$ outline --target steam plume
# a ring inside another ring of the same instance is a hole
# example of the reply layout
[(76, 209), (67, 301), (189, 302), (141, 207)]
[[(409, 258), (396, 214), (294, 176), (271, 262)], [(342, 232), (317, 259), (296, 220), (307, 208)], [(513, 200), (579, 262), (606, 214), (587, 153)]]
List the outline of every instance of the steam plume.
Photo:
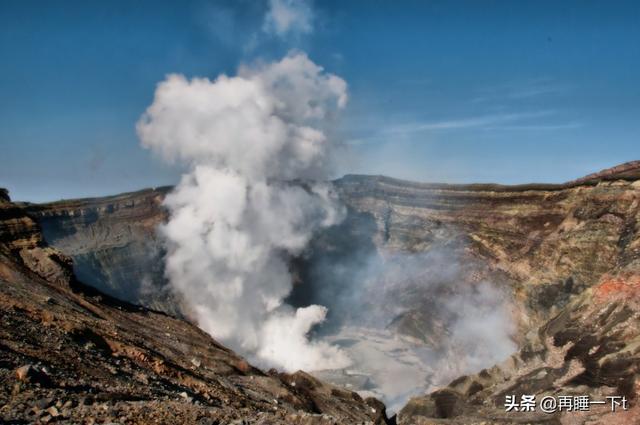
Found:
[(312, 22), (314, 15), (310, 0), (269, 0), (269, 8), (264, 20), (263, 30), (268, 33), (274, 34), (281, 38), (289, 35), (306, 34), (311, 32), (313, 28)]
[(290, 298), (292, 303), (302, 305), (313, 301), (330, 307), (328, 320), (320, 329), (326, 340), (342, 346), (354, 363), (344, 371), (323, 371), (318, 375), (325, 380), (361, 390), (361, 396), (373, 395), (384, 401), (389, 411), (397, 411), (413, 396), (434, 390), (460, 376), (477, 372), (504, 360), (518, 348), (512, 338), (516, 330), (512, 315), (513, 303), (507, 287), (494, 275), (482, 273), (483, 278), (478, 278), (477, 273), (486, 270), (481, 260), (467, 255), (464, 242), (435, 242), (425, 251), (416, 253), (400, 252), (377, 248), (373, 241), (379, 229), (374, 218), (368, 214), (351, 211), (346, 220), (314, 239), (299, 267), (303, 285), (296, 286)]
[(347, 102), (346, 83), (339, 77), (325, 72), (305, 55), (289, 54), (279, 62), (240, 69), (236, 77), (222, 75), (212, 81), (203, 77), (187, 80), (183, 75), (170, 75), (158, 85), (153, 103), (138, 122), (137, 129), (142, 145), (156, 152), (168, 161), (186, 164), (189, 170), (165, 201), (171, 217), (161, 230), (168, 247), (166, 273), (171, 283), (185, 298), (201, 327), (214, 336), (264, 366), (274, 366), (289, 370), (312, 370), (344, 367), (349, 361), (343, 352), (325, 342), (310, 341), (307, 335), (311, 328), (325, 319), (327, 309), (316, 304), (295, 309), (282, 302), (293, 288), (286, 258), (301, 253), (315, 230), (340, 222), (344, 214), (329, 185), (317, 182), (327, 180), (335, 144), (327, 131), (335, 115)]

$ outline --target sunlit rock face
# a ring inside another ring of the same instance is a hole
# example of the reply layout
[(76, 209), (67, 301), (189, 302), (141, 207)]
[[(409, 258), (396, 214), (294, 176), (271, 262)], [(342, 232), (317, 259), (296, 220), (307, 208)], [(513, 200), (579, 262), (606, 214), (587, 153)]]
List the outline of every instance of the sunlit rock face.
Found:
[(525, 185), (521, 186), (416, 184), (382, 177), (348, 176), (336, 182), (353, 210), (370, 214), (376, 222), (375, 243), (389, 250), (422, 252), (434, 247), (450, 246), (475, 260), (477, 264), (466, 273), (469, 279), (484, 277), (508, 284), (531, 319), (543, 318), (565, 303), (574, 295), (599, 281), (603, 274), (624, 267), (637, 265), (640, 260), (640, 238), (638, 234), (638, 216), (640, 208), (639, 164), (634, 162), (619, 175), (607, 170), (582, 181), (561, 185)]
[[(638, 233), (640, 202), (640, 166), (636, 161), (565, 184), (535, 184), (518, 186), (421, 184), (377, 176), (346, 176), (333, 184), (349, 212), (342, 224), (317, 233), (306, 251), (290, 261), (295, 286), (287, 301), (295, 307), (318, 303), (329, 307), (328, 321), (316, 331), (317, 335), (342, 344), (352, 339), (351, 355), (364, 357), (368, 348), (376, 347), (400, 367), (407, 358), (419, 380), (404, 388), (390, 388), (382, 377), (361, 370), (327, 371), (324, 378), (384, 397), (397, 408), (407, 397), (444, 384), (461, 374), (468, 375), (499, 361), (492, 353), (481, 363), (455, 353), (469, 351), (464, 344), (451, 344), (454, 327), (466, 313), (454, 307), (462, 291), (488, 284), (507, 300), (506, 307), (514, 349), (531, 344), (531, 335), (607, 276), (638, 269), (640, 262), (640, 240)], [(29, 216), (42, 225), (46, 240), (74, 259), (74, 268), (84, 281), (121, 298), (174, 314), (190, 316), (167, 286), (163, 273), (163, 248), (156, 234), (157, 225), (167, 219), (161, 204), (168, 188), (109, 197), (28, 206)], [(424, 363), (424, 350), (452, 360), (446, 373), (434, 374)]]
[[(640, 408), (638, 404), (640, 373), (640, 356), (636, 348), (640, 342), (640, 279), (637, 267), (629, 267), (613, 276), (605, 276), (596, 284), (573, 299), (553, 317), (528, 335), (520, 351), (502, 363), (479, 373), (461, 377), (429, 395), (412, 398), (398, 414), (398, 424), (452, 423), (478, 423), (482, 422), (506, 424), (515, 423), (599, 423), (636, 424), (640, 419)], [(529, 412), (505, 412), (506, 396), (515, 396), (518, 401), (522, 395), (535, 396), (539, 403), (544, 397), (585, 396), (596, 402), (606, 401), (605, 405), (595, 404), (587, 411), (557, 411), (546, 413), (539, 409)], [(613, 412), (608, 397), (626, 397), (628, 410), (620, 408)]]
[[(640, 242), (637, 231), (640, 196), (640, 165), (635, 162), (622, 168), (620, 174), (607, 170), (578, 182), (564, 185), (525, 185), (521, 186), (421, 184), (375, 176), (347, 176), (334, 182), (342, 199), (349, 206), (350, 214), (341, 243), (353, 245), (357, 238), (359, 252), (377, 250), (411, 252), (424, 252), (433, 247), (450, 247), (474, 258), (476, 265), (465, 272), (467, 278), (479, 280), (483, 274), (508, 285), (533, 315), (545, 314), (584, 288), (597, 282), (603, 274), (620, 267), (640, 262)], [(163, 250), (156, 235), (156, 226), (167, 218), (161, 202), (169, 187), (110, 197), (59, 202), (28, 206), (29, 215), (41, 224), (47, 241), (75, 259), (76, 271), (89, 283), (121, 297), (171, 311), (169, 303), (142, 297), (146, 284), (155, 289), (164, 286), (162, 259)]]

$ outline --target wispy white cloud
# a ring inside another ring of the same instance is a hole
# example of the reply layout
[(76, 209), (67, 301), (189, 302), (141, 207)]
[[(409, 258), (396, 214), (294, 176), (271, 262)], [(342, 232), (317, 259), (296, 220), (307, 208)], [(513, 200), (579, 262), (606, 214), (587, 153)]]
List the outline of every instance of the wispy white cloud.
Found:
[(498, 85), (482, 88), (477, 91), (478, 95), (471, 100), (474, 103), (478, 103), (505, 100), (511, 100), (513, 101), (530, 99), (542, 96), (562, 94), (567, 91), (569, 87), (550, 78), (537, 78), (533, 79), (513, 81)]
[[(467, 130), (488, 132), (517, 131), (557, 131), (577, 129), (585, 126), (579, 121), (562, 122), (557, 120), (558, 111), (552, 110), (540, 110), (528, 112), (492, 114), (437, 121), (414, 121), (388, 125), (384, 125), (378, 129), (363, 127), (352, 133), (353, 137), (346, 140), (346, 144), (355, 148), (372, 143), (405, 140), (409, 140), (423, 133), (435, 133), (461, 131)], [(555, 118), (553, 122), (549, 122), (548, 117)]]
[(370, 139), (365, 137), (363, 138), (359, 138), (349, 139), (345, 141), (345, 145), (346, 144), (353, 147), (365, 145), (369, 143)]
[(232, 8), (219, 5), (208, 5), (204, 6), (198, 19), (203, 22), (208, 32), (216, 39), (225, 45), (231, 46), (237, 43), (237, 39), (238, 35), (236, 29), (236, 23), (237, 19), (235, 12)]
[(314, 15), (312, 6), (310, 0), (269, 0), (269, 9), (265, 17), (263, 26), (263, 30), (268, 33), (280, 37), (285, 37), (291, 35), (307, 34), (312, 32)]
[[(246, 55), (252, 54), (275, 37), (284, 42), (298, 42), (301, 35), (311, 34), (314, 29), (314, 23), (318, 21), (313, 6), (312, 0), (267, 0), (265, 9), (263, 3), (249, 0), (239, 0), (235, 5), (206, 3), (197, 10), (197, 21), (213, 39), (224, 47), (238, 49)], [(343, 59), (334, 57), (335, 61)]]
[(386, 134), (404, 134), (428, 131), (449, 130), (453, 130), (473, 128), (486, 128), (492, 126), (551, 115), (554, 111), (537, 111), (533, 112), (521, 113), (499, 114), (487, 115), (458, 119), (438, 121), (420, 122), (413, 122), (390, 126), (382, 131)]
[(502, 130), (525, 131), (548, 131), (565, 130), (582, 128), (584, 125), (580, 122), (568, 122), (570, 123), (546, 124), (517, 125), (496, 126), (487, 128), (489, 130)]

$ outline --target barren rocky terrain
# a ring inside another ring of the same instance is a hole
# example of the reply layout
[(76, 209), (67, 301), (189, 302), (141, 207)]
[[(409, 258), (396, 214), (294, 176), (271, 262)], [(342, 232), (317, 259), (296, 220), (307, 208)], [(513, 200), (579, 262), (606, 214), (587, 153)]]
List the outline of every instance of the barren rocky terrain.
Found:
[[(556, 315), (537, 329), (530, 332), (520, 351), (503, 363), (470, 376), (459, 377), (447, 386), (428, 395), (414, 398), (398, 413), (398, 424), (413, 424), (453, 423), (457, 424), (488, 423), (618, 424), (636, 424), (640, 422), (640, 407), (637, 402), (640, 385), (639, 375), (640, 361), (640, 274), (622, 272), (615, 276), (609, 276), (574, 299)], [(589, 400), (604, 401), (609, 397), (624, 397), (629, 401), (628, 410), (617, 409), (614, 413), (609, 403), (591, 405), (588, 411), (560, 411), (545, 413), (538, 408), (535, 412), (505, 412), (506, 396), (514, 396), (519, 400), (522, 395), (535, 395), (538, 402), (545, 397), (569, 397), (588, 396)]]
[(72, 271), (72, 259), (45, 243), (39, 226), (21, 206), (11, 203), (4, 190), (0, 202), (0, 378), (0, 423), (35, 423), (228, 424), (232, 423), (285, 424), (386, 423), (384, 404), (374, 399), (363, 399), (356, 393), (323, 383), (303, 372), (289, 375), (272, 371), (266, 373), (253, 367), (236, 354), (222, 346), (192, 324), (161, 312), (119, 301), (80, 282)]
[[(638, 423), (639, 310), (640, 266), (640, 162), (635, 161), (564, 184), (535, 184), (518, 186), (421, 184), (377, 176), (347, 176), (334, 182), (350, 213), (338, 232), (318, 235), (312, 246), (317, 250), (353, 251), (351, 240), (385, 258), (398, 253), (426, 253), (437, 249), (457, 259), (456, 284), (469, 285), (490, 281), (511, 296), (517, 352), (503, 363), (454, 380), (431, 394), (415, 397), (397, 414), (401, 424), (459, 423)], [(219, 424), (247, 418), (250, 423), (355, 423), (384, 420), (379, 402), (322, 382), (306, 374), (286, 375), (259, 371), (181, 318), (189, 316), (177, 296), (168, 290), (162, 272), (162, 248), (155, 229), (167, 217), (161, 201), (170, 188), (160, 188), (102, 198), (61, 201), (47, 204), (15, 204), (4, 198), (0, 216), (2, 328), (0, 370), (3, 380), (1, 417), (8, 421), (62, 420), (148, 421), (197, 423), (202, 417)], [(386, 330), (436, 348), (447, 340), (449, 322), (439, 314), (440, 293), (452, 290), (447, 279), (421, 292), (421, 276), (409, 292), (393, 294), (402, 309), (388, 325)], [(617, 395), (628, 397), (630, 410), (614, 413), (599, 405), (586, 412), (541, 413), (505, 412), (506, 395), (589, 395), (594, 399)], [(291, 260), (297, 276), (296, 288), (303, 288), (307, 279), (306, 258)], [(292, 297), (304, 303), (305, 291), (295, 290)]]

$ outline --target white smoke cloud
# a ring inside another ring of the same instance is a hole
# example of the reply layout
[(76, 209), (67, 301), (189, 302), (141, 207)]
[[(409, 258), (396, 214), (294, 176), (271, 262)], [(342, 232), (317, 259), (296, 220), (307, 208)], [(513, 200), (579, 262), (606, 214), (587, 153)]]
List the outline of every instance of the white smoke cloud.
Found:
[(484, 268), (481, 261), (465, 255), (465, 245), (432, 245), (425, 252), (413, 253), (390, 251), (367, 242), (378, 229), (362, 215), (348, 217), (340, 226), (331, 229), (312, 242), (302, 273), (304, 284), (295, 288), (293, 298), (321, 303), (329, 308), (330, 316), (320, 331), (324, 332), (327, 325), (333, 325), (325, 335), (325, 340), (340, 345), (354, 363), (344, 371), (323, 371), (316, 374), (322, 379), (361, 390), (361, 396), (373, 395), (384, 401), (389, 411), (397, 411), (413, 396), (430, 392), (460, 376), (474, 373), (503, 361), (516, 351), (517, 346), (513, 339), (516, 329), (513, 313), (514, 304), (507, 288), (490, 280), (475, 280), (475, 272)]
[[(444, 300), (445, 307), (450, 311), (458, 313), (450, 327), (450, 339), (447, 343), (448, 349), (454, 354), (457, 361), (453, 368), (453, 373), (443, 377), (449, 380), (460, 375), (475, 372), (498, 363), (504, 360), (516, 351), (517, 347), (512, 338), (516, 332), (515, 324), (510, 315), (512, 306), (505, 292), (488, 282), (481, 282), (474, 285), (470, 284), (462, 286), (458, 293)], [(445, 380), (441, 379), (440, 384)]]
[(156, 152), (168, 161), (186, 163), (190, 170), (164, 202), (170, 213), (170, 220), (161, 228), (168, 247), (166, 270), (169, 280), (191, 307), (200, 326), (215, 337), (264, 366), (274, 366), (288, 370), (338, 368), (350, 362), (343, 352), (325, 343), (310, 341), (307, 336), (312, 327), (325, 319), (326, 308), (316, 305), (294, 309), (283, 302), (293, 287), (287, 257), (301, 253), (315, 230), (340, 222), (344, 213), (330, 186), (319, 182), (327, 179), (335, 144), (328, 131), (336, 112), (347, 103), (347, 84), (339, 77), (325, 72), (305, 55), (299, 53), (289, 55), (279, 62), (252, 67), (242, 67), (234, 78), (223, 75), (214, 80), (171, 75), (158, 85), (153, 102), (138, 123), (137, 129), (142, 145)]
[(291, 34), (307, 34), (313, 31), (313, 11), (310, 0), (269, 0), (269, 8), (264, 20), (263, 30), (268, 33), (274, 34), (281, 37)]

